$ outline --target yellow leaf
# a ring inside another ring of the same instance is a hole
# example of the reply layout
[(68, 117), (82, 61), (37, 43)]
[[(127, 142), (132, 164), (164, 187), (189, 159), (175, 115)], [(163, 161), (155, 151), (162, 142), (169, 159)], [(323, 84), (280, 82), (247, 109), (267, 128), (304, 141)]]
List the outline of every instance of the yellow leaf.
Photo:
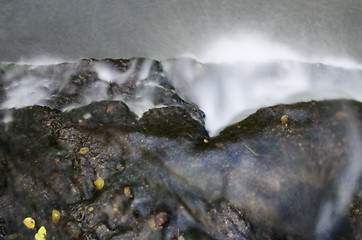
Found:
[(23, 220), (24, 225), (30, 229), (33, 229), (35, 226), (35, 220), (30, 217), (28, 217)]
[(43, 226), (37, 231), (39, 232), (35, 234), (35, 240), (45, 240), (46, 238), (45, 239), (46, 234), (46, 230), (44, 226)]
[(36, 235), (35, 233), (35, 240), (45, 240), (45, 236), (41, 234), (37, 233)]
[(38, 230), (38, 234), (46, 235), (46, 230), (44, 226), (43, 226)]

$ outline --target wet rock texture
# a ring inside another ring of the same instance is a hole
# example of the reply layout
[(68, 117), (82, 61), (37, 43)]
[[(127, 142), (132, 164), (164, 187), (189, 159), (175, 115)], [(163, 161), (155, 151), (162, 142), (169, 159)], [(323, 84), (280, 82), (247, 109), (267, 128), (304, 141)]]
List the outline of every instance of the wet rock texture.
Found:
[[(162, 103), (162, 107), (151, 109), (140, 116), (131, 111), (125, 100), (101, 100), (66, 112), (58, 110), (77, 102), (81, 102), (87, 89), (100, 79), (87, 66), (92, 60), (83, 60), (75, 65), (68, 84), (44, 106), (33, 106), (16, 109), (4, 109), (0, 111), (1, 120), (11, 111), (13, 122), (0, 123), (0, 239), (32, 239), (41, 225), (47, 229), (47, 239), (242, 239), (360, 239), (362, 235), (362, 193), (360, 173), (352, 170), (360, 168), (362, 153), (362, 104), (354, 101), (342, 100), (300, 103), (292, 105), (280, 105), (261, 109), (244, 120), (227, 128), (216, 137), (210, 139), (203, 125), (203, 113), (194, 105), (183, 100), (177, 95), (157, 64), (153, 66), (150, 78), (158, 83), (153, 96), (154, 103)], [(145, 86), (129, 81), (123, 84), (108, 84), (108, 94), (121, 94), (124, 99), (135, 99), (135, 89)], [(55, 79), (63, 77), (65, 63), (55, 66), (19, 71), (15, 74), (51, 75)], [(120, 69), (129, 67), (129, 62), (125, 60), (104, 60)], [(34, 229), (27, 229), (22, 222), (26, 217), (31, 217), (37, 222)], [(59, 223), (52, 222), (52, 210), (58, 210), (60, 215)], [(103, 189), (99, 189), (93, 184), (100, 176), (104, 181)], [(3, 72), (10, 71), (11, 66), (7, 66)], [(282, 116), (287, 116), (287, 120), (281, 120)]]

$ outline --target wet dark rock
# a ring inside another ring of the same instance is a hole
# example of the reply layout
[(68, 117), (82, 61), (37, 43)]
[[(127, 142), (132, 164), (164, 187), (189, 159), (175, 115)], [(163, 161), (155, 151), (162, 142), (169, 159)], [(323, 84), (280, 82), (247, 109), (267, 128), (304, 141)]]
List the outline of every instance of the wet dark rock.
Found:
[(0, 219), (0, 239), (6, 239), (7, 235), (6, 226), (6, 222), (2, 219)]
[[(352, 101), (326, 101), (277, 106), (260, 110), (246, 119), (224, 130), (218, 137), (210, 139), (207, 144), (201, 140), (205, 129), (180, 108), (151, 109), (139, 120), (120, 102), (100, 102), (87, 106), (87, 112), (92, 112), (97, 127), (87, 128), (79, 125), (78, 116), (82, 116), (86, 110), (79, 108), (63, 113), (44, 107), (34, 107), (14, 110), (15, 121), (6, 129), (2, 124), (2, 154), (4, 158), (1, 171), (6, 171), (2, 181), (6, 181), (1, 198), (2, 232), (10, 235), (16, 233), (26, 236), (35, 234), (25, 229), (20, 220), (28, 216), (35, 218), (38, 226), (45, 225), (50, 236), (78, 239), (82, 236), (91, 239), (93, 235), (100, 239), (109, 239), (140, 237), (177, 239), (181, 234), (186, 239), (214, 238), (219, 239), (271, 239), (275, 236), (292, 236), (297, 239), (304, 235), (303, 230), (314, 227), (321, 202), (318, 195), (331, 195), (334, 191), (332, 172), (339, 173), (346, 162), (340, 160), (340, 156), (348, 156), (346, 150), (349, 143), (346, 134), (345, 119), (341, 120), (334, 115), (347, 107), (357, 114), (362, 114), (362, 105)], [(355, 196), (350, 218), (345, 218), (348, 227), (358, 235), (360, 230), (360, 197)], [(51, 221), (51, 211), (54, 207), (65, 212), (56, 226)], [(98, 175), (105, 179), (105, 187), (98, 191), (92, 183)], [(279, 117), (288, 113), (288, 125), (281, 124)], [(117, 114), (107, 116), (107, 109), (111, 104)], [(125, 194), (125, 187), (130, 187), (132, 199)], [(84, 147), (89, 147), (89, 152), (82, 154), (77, 153)], [(154, 130), (165, 125), (166, 131)], [(296, 166), (306, 173), (299, 173)], [(274, 176), (282, 176), (282, 181)]]
[(0, 196), (4, 193), (7, 186), (7, 180), (6, 173), (4, 169), (0, 169)]
[(80, 239), (82, 235), (81, 229), (74, 223), (73, 222), (69, 222), (66, 227), (65, 230), (66, 231), (69, 238), (74, 239)]
[[(0, 120), (11, 110), (13, 121), (0, 124), (0, 239), (32, 239), (36, 232), (25, 227), (21, 220), (30, 216), (36, 220), (36, 230), (43, 226), (47, 229), (48, 239), (176, 239), (351, 239), (359, 239), (362, 230), (361, 179), (346, 183), (357, 186), (347, 192), (341, 182), (349, 172), (349, 166), (361, 162), (362, 104), (354, 101), (340, 100), (299, 103), (291, 105), (280, 105), (261, 109), (244, 120), (226, 128), (216, 137), (210, 138), (203, 124), (203, 113), (195, 105), (180, 98), (162, 73), (162, 67), (156, 62), (152, 63), (149, 80), (156, 83), (154, 102), (163, 105), (149, 110), (142, 115), (135, 114), (127, 103), (127, 99), (138, 99), (135, 91), (148, 89), (147, 82), (135, 78), (123, 84), (106, 83), (110, 98), (94, 102), (66, 111), (62, 109), (78, 102), (95, 82), (102, 82), (88, 66), (98, 60), (83, 60), (76, 64), (63, 64), (30, 70), (32, 74), (62, 79), (67, 68), (70, 80), (63, 90), (53, 97), (49, 106), (37, 106), (0, 110)], [(124, 72), (133, 67), (139, 71), (146, 60), (142, 59), (135, 63), (125, 60), (104, 59), (102, 63), (109, 64)], [(26, 74), (27, 68), (16, 70), (9, 66), (3, 71), (14, 71), (18, 78)], [(340, 194), (344, 192), (349, 200), (341, 211), (337, 211), (341, 203)], [(51, 220), (54, 208), (62, 213), (60, 219), (56, 224)], [(331, 218), (332, 229), (323, 228), (322, 216)], [(98, 176), (104, 180), (104, 187), (100, 190), (93, 185)], [(122, 101), (110, 97), (118, 94), (124, 96)], [(280, 122), (283, 115), (289, 116), (287, 123)], [(317, 233), (316, 226), (327, 231)], [(323, 212), (328, 206), (332, 206), (331, 211)]]
[(103, 101), (102, 102), (92, 103), (86, 106), (80, 108), (76, 110), (72, 110), (64, 114), (64, 120), (65, 122), (69, 121), (74, 127), (81, 129), (93, 130), (98, 129), (103, 126), (108, 127), (112, 126), (126, 130), (132, 130), (135, 128), (136, 120), (136, 115), (128, 109), (127, 105), (121, 102)]
[(183, 108), (179, 107), (166, 107), (162, 108), (158, 108), (152, 109), (142, 115), (144, 116), (138, 121), (142, 127), (141, 131), (151, 135), (161, 136), (169, 138), (185, 137), (188, 138), (193, 139), (197, 142), (201, 142), (205, 139), (209, 138), (207, 132), (201, 124), (191, 116), (189, 112)]

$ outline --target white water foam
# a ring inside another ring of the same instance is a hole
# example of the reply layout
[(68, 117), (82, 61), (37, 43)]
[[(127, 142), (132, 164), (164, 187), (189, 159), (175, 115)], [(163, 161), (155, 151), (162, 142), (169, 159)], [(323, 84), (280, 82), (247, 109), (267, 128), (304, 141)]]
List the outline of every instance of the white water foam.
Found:
[(31, 77), (24, 77), (17, 81), (12, 83), (5, 89), (7, 97), (5, 101), (2, 103), (1, 108), (9, 109), (12, 108), (20, 108), (28, 106), (36, 105), (40, 105), (45, 106), (45, 101), (50, 95), (48, 91), (46, 90), (45, 86), (51, 83), (51, 81), (47, 79), (39, 79), (29, 76)]
[(123, 72), (120, 71), (115, 67), (105, 63), (99, 62), (101, 63), (96, 63), (93, 65), (93, 69), (97, 74), (99, 78), (100, 79), (106, 82), (111, 83), (113, 82), (118, 84), (122, 84), (126, 82), (135, 71), (136, 63), (136, 61), (132, 61), (131, 65), (127, 71)]
[[(162, 61), (164, 69), (179, 95), (185, 99), (194, 102), (206, 115), (205, 124), (210, 136), (215, 136), (225, 127), (246, 117), (260, 108), (280, 104), (286, 104), (304, 101), (340, 98), (348, 98), (362, 101), (362, 80), (361, 65), (347, 59), (329, 58), (309, 59), (287, 47), (271, 42), (260, 36), (250, 35), (245, 36), (235, 35), (235, 36), (220, 38), (206, 47), (204, 52), (196, 56), (198, 61), (206, 64), (202, 64), (190, 59), (166, 60)], [(59, 92), (67, 82), (55, 84), (52, 79), (36, 79), (26, 76), (10, 85), (6, 91), (7, 98), (2, 104), (1, 108), (16, 108), (33, 105), (44, 105), (54, 92)], [(148, 78), (152, 60), (143, 61), (140, 71), (135, 69), (137, 62), (135, 59), (127, 71), (122, 72), (106, 63), (94, 63), (93, 68), (101, 81), (87, 89), (79, 103), (75, 105), (67, 106), (63, 111), (88, 104), (94, 101), (109, 100), (107, 89), (109, 83), (123, 84), (134, 75), (138, 73), (138, 81)], [(131, 109), (139, 115), (151, 108), (156, 107), (151, 100), (153, 92), (150, 87), (138, 92), (134, 101), (130, 101), (120, 96), (114, 96), (113, 99), (127, 102)], [(32, 66), (57, 63), (62, 59), (43, 57), (24, 60), (18, 63), (26, 63)], [(314, 62), (335, 66), (335, 68), (328, 67), (318, 64), (313, 65), (318, 74), (311, 73), (306, 63)]]
[[(150, 59), (147, 59), (143, 61), (139, 70), (135, 69), (138, 62), (137, 60), (133, 60), (130, 66), (126, 72), (122, 72), (115, 68), (107, 64), (103, 63), (98, 63), (94, 64), (93, 70), (97, 73), (98, 77), (102, 80), (109, 83), (116, 83), (120, 85), (126, 83), (132, 76), (137, 76), (135, 83), (138, 87), (142, 81), (150, 77), (150, 71), (154, 60)], [(152, 108), (162, 107), (164, 105), (155, 105), (152, 100), (154, 96), (154, 87), (159, 86), (152, 81), (144, 82), (142, 88), (136, 90), (135, 96), (132, 100), (126, 99), (120, 95), (115, 96), (112, 100), (117, 100), (125, 102), (130, 109), (140, 117), (147, 111)], [(92, 98), (88, 101), (94, 101)], [(94, 90), (97, 91), (98, 87)], [(92, 94), (89, 95), (92, 96)]]
[[(206, 116), (205, 125), (211, 136), (215, 136), (225, 127), (243, 119), (260, 108), (280, 104), (287, 104), (304, 101), (346, 98), (362, 101), (361, 90), (362, 92), (362, 66), (350, 60), (331, 58), (307, 59), (288, 48), (265, 40), (257, 36), (251, 36), (244, 38), (220, 39), (211, 44), (197, 59), (201, 62), (209, 64), (203, 65), (189, 59), (182, 59), (175, 61), (164, 61), (163, 66), (177, 91), (182, 97), (197, 104)], [(320, 64), (332, 65), (334, 68)], [(308, 63), (315, 63), (309, 67)]]
[(20, 58), (20, 60), (16, 62), (17, 64), (22, 65), (40, 66), (53, 65), (66, 62), (75, 62), (76, 60), (65, 59), (60, 57), (54, 56), (53, 56), (42, 55), (38, 56), (30, 58)]

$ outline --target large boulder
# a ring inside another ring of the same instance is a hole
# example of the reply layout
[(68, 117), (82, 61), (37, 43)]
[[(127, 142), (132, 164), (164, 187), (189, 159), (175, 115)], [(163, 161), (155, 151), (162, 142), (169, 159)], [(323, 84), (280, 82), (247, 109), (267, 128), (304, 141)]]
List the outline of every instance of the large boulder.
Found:
[[(262, 108), (247, 118), (224, 129), (218, 136), (210, 138), (204, 126), (203, 114), (196, 105), (180, 98), (158, 63), (153, 62), (145, 80), (140, 81), (142, 59), (132, 65), (131, 61), (107, 59), (99, 62), (120, 70), (134, 68), (136, 74), (127, 76), (127, 82), (106, 82), (88, 65), (97, 60), (84, 60), (77, 63), (35, 68), (4, 65), (3, 70), (21, 83), (24, 75), (53, 80), (42, 89), (47, 101), (42, 100), (36, 105), (13, 109), (5, 97), (2, 101), (3, 108), (0, 112), (0, 119), (12, 119), (0, 123), (0, 239), (32, 239), (41, 225), (47, 229), (47, 239), (294, 239), (359, 239), (362, 233), (361, 216), (361, 155), (362, 103), (350, 100), (315, 101)], [(145, 94), (152, 90), (151, 109), (137, 114), (138, 93)], [(88, 103), (87, 94), (103, 87), (107, 90), (98, 101)], [(35, 229), (28, 229), (22, 222), (28, 216), (36, 221)], [(56, 224), (52, 220), (52, 210), (60, 211), (60, 220)], [(1, 86), (9, 92), (10, 78), (3, 77)], [(100, 189), (93, 184), (100, 176), (104, 181), (104, 187)], [(66, 84), (61, 83), (65, 73), (68, 77)], [(122, 96), (118, 100), (112, 96)]]

